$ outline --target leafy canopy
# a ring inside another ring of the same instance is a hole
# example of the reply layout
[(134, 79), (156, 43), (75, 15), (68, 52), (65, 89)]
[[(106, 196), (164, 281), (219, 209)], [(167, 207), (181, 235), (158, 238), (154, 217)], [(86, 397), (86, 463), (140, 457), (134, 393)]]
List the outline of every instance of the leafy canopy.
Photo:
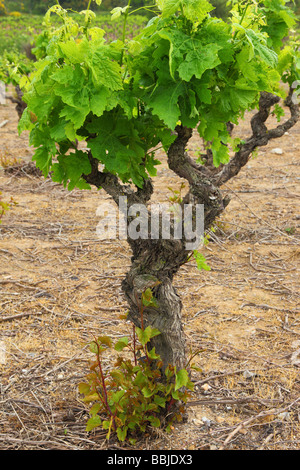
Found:
[[(232, 10), (228, 22), (210, 16), (213, 6), (206, 0), (156, 0), (157, 13), (143, 30), (129, 41), (125, 36), (127, 18), (131, 12), (130, 7), (113, 9), (113, 16), (124, 16), (124, 34), (113, 43), (106, 40), (105, 31), (93, 26), (93, 11), (84, 10), (85, 25), (80, 27), (59, 4), (50, 8), (45, 18), (46, 31), (42, 35), (40, 55), (38, 46), (35, 53), (41, 58), (36, 64), (36, 69), (29, 79), (24, 78), (22, 85), (26, 91), (24, 98), (28, 105), (19, 126), (19, 131), (30, 130), (30, 142), (36, 149), (34, 160), (46, 176), (50, 171), (54, 181), (61, 182), (69, 188), (90, 188), (82, 176), (90, 173), (91, 167), (87, 151), (78, 149), (76, 141), (87, 145), (94, 157), (103, 165), (103, 169), (116, 175), (124, 182), (131, 182), (139, 187), (143, 186), (145, 179), (155, 175), (155, 168), (159, 161), (155, 159), (155, 149), (161, 147), (167, 150), (174, 139), (174, 129), (178, 123), (198, 130), (199, 134), (210, 146), (216, 166), (228, 162), (230, 145), (234, 145), (227, 131), (226, 122), (237, 123), (247, 110), (256, 108), (261, 90), (285, 96), (280, 86), (281, 77), (288, 83), (300, 78), (298, 44), (282, 46), (282, 39), (295, 24), (294, 16), (284, 0), (265, 0), (259, 3), (252, 1), (232, 2)], [(52, 13), (61, 18), (61, 27), (51, 27)]]

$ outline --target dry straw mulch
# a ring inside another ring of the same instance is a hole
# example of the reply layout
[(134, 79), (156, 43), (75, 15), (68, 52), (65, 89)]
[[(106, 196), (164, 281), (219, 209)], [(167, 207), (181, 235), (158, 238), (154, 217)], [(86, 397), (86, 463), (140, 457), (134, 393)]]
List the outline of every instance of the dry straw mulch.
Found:
[[(198, 272), (193, 263), (184, 266), (174, 281), (184, 302), (183, 321), (188, 351), (202, 350), (195, 361), (201, 370), (192, 374), (196, 385), (187, 410), (187, 421), (175, 427), (172, 436), (151, 429), (138, 439), (135, 449), (174, 449), (295, 450), (300, 448), (300, 418), (299, 227), (299, 129), (299, 123), (288, 135), (260, 151), (238, 177), (224, 189), (233, 196), (231, 203), (211, 234), (211, 242), (203, 251), (211, 267), (211, 272)], [(104, 432), (97, 430), (89, 434), (84, 431), (89, 410), (78, 395), (78, 385), (88, 372), (91, 357), (87, 345), (94, 335), (107, 334), (114, 338), (127, 334), (131, 328), (118, 317), (127, 310), (121, 290), (121, 281), (130, 264), (130, 253), (125, 241), (99, 241), (96, 233), (98, 205), (109, 200), (103, 191), (82, 192), (75, 190), (70, 193), (60, 186), (29, 171), (27, 165), (33, 150), (28, 147), (27, 134), (19, 138), (16, 131), (17, 116), (12, 106), (0, 107), (0, 121), (10, 120), (0, 133), (0, 155), (25, 161), (18, 170), (0, 171), (0, 189), (6, 197), (12, 196), (18, 203), (5, 217), (0, 229), (0, 345), (6, 352), (1, 354), (0, 375), (0, 450), (24, 450), (131, 449), (128, 445), (106, 440)], [(158, 173), (155, 201), (165, 202), (171, 194), (167, 187), (179, 188), (181, 183), (168, 169), (164, 159)], [(189, 149), (195, 156), (201, 144), (195, 135)], [(238, 131), (245, 138), (248, 123), (247, 119)], [(113, 358), (107, 356), (104, 363), (107, 370)], [(277, 147), (281, 147), (283, 154), (271, 153)]]

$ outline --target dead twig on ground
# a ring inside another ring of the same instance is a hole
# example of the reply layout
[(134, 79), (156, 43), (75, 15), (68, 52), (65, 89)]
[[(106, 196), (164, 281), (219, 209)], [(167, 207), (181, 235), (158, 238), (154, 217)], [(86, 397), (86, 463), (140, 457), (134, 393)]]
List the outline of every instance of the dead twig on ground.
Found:
[(241, 423), (228, 435), (223, 444), (220, 448), (219, 450), (225, 450), (226, 447), (236, 434), (253, 422), (265, 417), (269, 416), (278, 415), (287, 411), (291, 409), (294, 405), (300, 401), (300, 397), (288, 405), (286, 407), (278, 409), (273, 409), (266, 411), (262, 411), (256, 415), (246, 420), (245, 420)]

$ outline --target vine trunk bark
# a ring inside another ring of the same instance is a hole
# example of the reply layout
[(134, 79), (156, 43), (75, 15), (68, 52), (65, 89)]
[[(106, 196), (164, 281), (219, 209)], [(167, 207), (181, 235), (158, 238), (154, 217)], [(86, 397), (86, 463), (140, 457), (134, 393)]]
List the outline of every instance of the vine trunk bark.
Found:
[[(182, 323), (182, 302), (172, 282), (174, 274), (187, 259), (187, 253), (180, 250), (176, 252), (176, 243), (169, 241), (155, 243), (152, 239), (146, 243), (140, 243), (141, 249), (138, 254), (134, 254), (132, 266), (122, 284), (123, 290), (129, 305), (129, 318), (136, 326), (141, 327), (143, 318), (143, 327), (150, 326), (159, 330), (161, 334), (155, 337), (151, 341), (150, 347), (155, 347), (156, 353), (160, 355), (165, 369), (169, 364), (176, 365), (178, 371), (186, 366), (186, 354)], [(156, 302), (156, 306), (146, 307), (142, 305), (142, 294), (150, 287)], [(172, 258), (167, 255), (173, 253)], [(172, 244), (174, 248), (171, 252)]]
[[(168, 150), (168, 160), (169, 168), (179, 176), (185, 178), (189, 184), (189, 188), (183, 199), (177, 203), (181, 214), (181, 236), (178, 240), (174, 235), (175, 215), (172, 220), (171, 239), (165, 239), (161, 236), (155, 241), (148, 232), (145, 240), (140, 239), (136, 240), (128, 239), (133, 255), (131, 268), (122, 285), (127, 300), (129, 304), (129, 319), (137, 326), (141, 327), (141, 296), (146, 289), (151, 288), (157, 303), (157, 307), (146, 307), (143, 313), (144, 326), (150, 325), (162, 333), (152, 339), (152, 343), (163, 362), (163, 369), (171, 364), (179, 370), (186, 367), (187, 361), (184, 335), (182, 324), (182, 303), (180, 297), (173, 284), (173, 278), (183, 264), (189, 260), (193, 251), (190, 247), (195, 241), (191, 236), (204, 236), (204, 232), (225, 208), (229, 201), (223, 198), (221, 192), (205, 175), (200, 172), (186, 152), (186, 145), (192, 134), (192, 130), (182, 126), (176, 127), (177, 137)], [(197, 206), (203, 207), (203, 233), (198, 234)], [(185, 209), (188, 205), (191, 211), (188, 221)], [(148, 213), (150, 227), (152, 214)], [(190, 223), (190, 230), (185, 229)], [(130, 223), (129, 218), (126, 223)]]

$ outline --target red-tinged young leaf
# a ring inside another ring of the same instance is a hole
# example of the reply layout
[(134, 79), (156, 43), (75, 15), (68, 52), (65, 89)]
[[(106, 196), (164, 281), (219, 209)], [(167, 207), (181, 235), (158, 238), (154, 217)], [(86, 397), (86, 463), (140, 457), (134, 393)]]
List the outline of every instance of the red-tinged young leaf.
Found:
[(169, 365), (168, 365), (165, 370), (165, 374), (167, 379), (169, 380), (170, 378), (174, 376), (175, 371), (173, 366)]
[(100, 348), (95, 341), (93, 341), (89, 344), (89, 348), (92, 353), (97, 354), (100, 350)]
[(89, 395), (86, 395), (83, 400), (85, 403), (89, 403), (95, 401), (99, 401), (100, 399), (99, 394), (97, 393), (93, 393)]
[(112, 343), (112, 341), (110, 337), (106, 336), (102, 336), (98, 337), (98, 342), (105, 345), (109, 347), (111, 347)]
[(124, 313), (126, 314), (121, 314), (119, 315), (119, 319), (123, 320), (127, 320), (128, 314), (129, 312)]
[(118, 370), (115, 369), (110, 372), (111, 377), (118, 383), (122, 384), (124, 380), (124, 373), (119, 370)]
[(84, 383), (80, 383), (78, 386), (79, 390), (79, 393), (86, 395), (90, 393), (90, 386), (88, 384)]
[(146, 386), (142, 388), (142, 392), (145, 398), (150, 398), (155, 392), (155, 390), (152, 390)]

